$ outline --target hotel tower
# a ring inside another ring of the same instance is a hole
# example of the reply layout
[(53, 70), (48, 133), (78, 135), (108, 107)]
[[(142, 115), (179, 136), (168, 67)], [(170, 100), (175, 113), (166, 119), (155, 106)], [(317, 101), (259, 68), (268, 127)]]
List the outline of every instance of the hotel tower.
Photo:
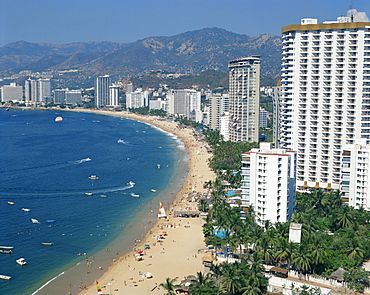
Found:
[(260, 56), (251, 56), (233, 60), (229, 62), (229, 111), (230, 115), (229, 130), (229, 140), (235, 142), (259, 142), (259, 98), (260, 76)]
[(339, 189), (341, 182), (341, 161), (343, 147), (348, 144), (354, 144), (356, 139), (362, 138), (370, 139), (370, 22), (353, 22), (353, 18), (347, 17), (340, 17), (335, 21), (331, 21), (318, 24), (316, 19), (302, 19), (301, 25), (289, 25), (282, 28), (282, 90), (280, 102), (280, 148), (297, 151), (297, 188), (302, 189), (310, 187), (329, 189)]

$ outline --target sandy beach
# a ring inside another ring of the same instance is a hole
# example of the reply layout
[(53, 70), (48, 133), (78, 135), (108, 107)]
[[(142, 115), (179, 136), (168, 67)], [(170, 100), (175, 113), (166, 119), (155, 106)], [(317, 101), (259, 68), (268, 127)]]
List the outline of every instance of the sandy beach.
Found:
[[(176, 198), (170, 209), (166, 208), (167, 210), (168, 220), (161, 220), (151, 228), (143, 240), (138, 241), (133, 251), (124, 255), (117, 255), (117, 259), (108, 270), (102, 269), (101, 276), (93, 279), (98, 281), (104, 294), (164, 294), (164, 289), (160, 288), (159, 284), (165, 282), (166, 278), (178, 278), (177, 282), (181, 281), (185, 276), (192, 275), (204, 270), (202, 263), (203, 252), (198, 253), (198, 250), (205, 248), (202, 226), (204, 222), (202, 218), (180, 218), (168, 213), (176, 211), (190, 211), (197, 208), (197, 203), (188, 200), (189, 193), (206, 192), (202, 185), (209, 180), (214, 180), (215, 176), (208, 166), (207, 161), (211, 156), (206, 149), (207, 143), (203, 141), (197, 141), (193, 135), (191, 128), (179, 128), (178, 123), (168, 121), (154, 117), (138, 115), (126, 112), (117, 112), (88, 110), (82, 112), (91, 112), (108, 115), (123, 117), (151, 124), (175, 135), (182, 140), (189, 154), (189, 175), (183, 186), (181, 191), (177, 193)], [(80, 295), (93, 294), (97, 293), (95, 284), (80, 290)], [(86, 276), (90, 275), (88, 270), (92, 267), (99, 268), (98, 264), (93, 266), (87, 257), (86, 262)], [(149, 272), (153, 277), (147, 278)]]

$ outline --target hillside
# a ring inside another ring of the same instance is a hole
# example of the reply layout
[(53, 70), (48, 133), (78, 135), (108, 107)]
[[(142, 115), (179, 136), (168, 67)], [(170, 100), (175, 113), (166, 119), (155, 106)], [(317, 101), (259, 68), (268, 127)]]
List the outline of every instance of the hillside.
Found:
[(93, 76), (101, 74), (110, 74), (121, 78), (131, 76), (144, 75), (158, 70), (176, 73), (189, 74), (195, 74), (212, 69), (222, 71), (227, 71), (227, 65), (229, 61), (235, 58), (256, 54), (261, 55), (261, 76), (275, 76), (279, 74), (280, 64), (280, 37), (266, 34), (255, 37), (234, 33), (218, 28), (207, 28), (200, 30), (192, 31), (168, 37), (150, 37), (128, 44), (122, 44), (110, 42), (83, 42), (67, 44), (30, 43), (22, 41), (8, 44), (0, 48), (0, 76), (4, 76), (24, 70), (31, 70), (35, 72), (77, 70), (79, 76)]

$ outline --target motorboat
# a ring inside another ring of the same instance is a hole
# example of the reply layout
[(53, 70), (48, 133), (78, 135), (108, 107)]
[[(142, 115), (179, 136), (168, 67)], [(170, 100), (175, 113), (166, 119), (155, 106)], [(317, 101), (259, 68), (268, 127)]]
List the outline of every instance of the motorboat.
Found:
[(151, 192), (157, 192), (157, 190), (153, 189), (151, 189)]
[(20, 210), (27, 212), (31, 211), (30, 210), (29, 208), (23, 208)]
[(0, 275), (0, 279), (10, 280), (12, 277), (5, 275)]
[(84, 193), (86, 194), (84, 195), (91, 196), (94, 194), (92, 193), (87, 192), (88, 193)]
[(6, 250), (0, 249), (0, 253), (9, 254), (13, 253), (12, 252), (12, 250)]
[(37, 219), (31, 218), (31, 222), (35, 224), (40, 223)]
[(129, 181), (128, 184), (132, 186), (136, 185), (135, 184), (135, 182), (131, 181)]
[(100, 195), (100, 197), (103, 197), (104, 198), (108, 196), (104, 195)]
[(23, 266), (24, 265), (28, 264), (27, 263), (24, 258), (20, 258), (16, 260), (16, 263)]
[(12, 246), (0, 246), (0, 249), (3, 250), (12, 250), (15, 248)]
[(94, 180), (96, 180), (100, 178), (96, 176), (98, 175), (92, 175), (87, 178)]
[(55, 118), (55, 122), (59, 122), (63, 121), (63, 118), (59, 116)]
[(52, 246), (54, 244), (51, 242), (43, 242), (40, 244), (48, 246)]
[(157, 168), (160, 169), (161, 167), (161, 165), (159, 164), (157, 164)]
[(46, 220), (47, 223), (51, 223), (55, 222), (55, 220)]
[(15, 205), (15, 203), (13, 202), (8, 201), (7, 203), (10, 205)]
[(131, 193), (131, 196), (134, 197), (139, 197), (140, 195), (139, 194)]

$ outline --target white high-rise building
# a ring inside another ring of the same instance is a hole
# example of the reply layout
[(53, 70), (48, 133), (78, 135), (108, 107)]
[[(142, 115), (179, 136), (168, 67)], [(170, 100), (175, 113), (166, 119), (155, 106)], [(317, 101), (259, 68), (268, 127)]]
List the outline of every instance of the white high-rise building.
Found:
[(272, 88), (273, 108), (273, 140), (276, 148), (279, 148), (280, 142), (280, 109), (281, 93), (282, 87), (278, 86)]
[(109, 86), (111, 86), (111, 79), (109, 75), (103, 75), (105, 76), (100, 76), (96, 78), (95, 89), (95, 104), (97, 108), (98, 108), (109, 105), (110, 103), (110, 96), (109, 98), (110, 93)]
[(268, 113), (265, 109), (261, 108), (260, 109), (259, 126), (259, 127), (266, 128), (267, 128), (268, 122)]
[[(149, 107), (149, 92), (140, 88), (138, 88), (134, 91), (126, 93), (126, 108), (128, 109), (132, 108)], [(130, 89), (131, 91), (131, 86)]]
[(168, 113), (172, 114), (185, 117), (197, 122), (202, 122), (202, 117), (203, 115), (201, 109), (201, 92), (191, 89), (172, 89), (167, 93), (166, 97), (169, 103), (169, 108)]
[(43, 79), (33, 80), (29, 78), (25, 82), (25, 100), (34, 102), (47, 103), (52, 101), (51, 94), (52, 93), (51, 88), (51, 80), (49, 79)]
[(13, 101), (13, 102), (18, 101), (22, 101), (23, 95), (23, 90), (22, 86), (17, 86), (16, 83), (10, 83), (10, 85), (4, 85), (0, 88), (1, 92), (1, 100), (2, 102), (6, 102)]
[(52, 102), (51, 101), (51, 83), (50, 79), (39, 79), (38, 82), (38, 91), (39, 97), (37, 101), (44, 103)]
[(220, 123), (221, 115), (228, 111), (229, 107), (229, 95), (227, 94), (218, 94), (216, 93), (209, 97), (209, 126), (213, 129), (221, 130), (220, 129)]
[(225, 141), (229, 141), (229, 125), (230, 119), (229, 112), (225, 112), (221, 115), (220, 120), (220, 133), (223, 137), (224, 142)]
[(351, 206), (357, 209), (362, 207), (366, 210), (370, 210), (370, 186), (369, 179), (370, 155), (370, 145), (368, 139), (357, 139), (354, 144), (344, 146), (342, 154), (342, 163), (341, 168), (342, 172), (340, 189), (342, 194), (342, 200)]
[(341, 181), (341, 160), (343, 145), (353, 144), (357, 138), (370, 138), (370, 22), (350, 22), (352, 18), (340, 17), (337, 21), (325, 22), (319, 25), (316, 19), (303, 19), (300, 25), (290, 25), (282, 28), (282, 76), (280, 147), (297, 151), (297, 188), (302, 189), (309, 187), (332, 189), (339, 189)]
[(272, 223), (281, 222), (285, 222), (290, 220), (295, 208), (296, 184), (296, 153), (292, 151), (288, 151), (284, 149), (272, 149), (271, 143), (260, 143), (260, 148), (251, 149), (250, 151), (242, 154), (242, 194), (241, 203), (242, 209), (252, 205), (256, 213), (256, 221), (259, 225), (263, 225), (269, 219)]
[(259, 142), (259, 113), (260, 69), (260, 56), (251, 56), (233, 60), (229, 62), (229, 100), (230, 128), (229, 133), (230, 137), (230, 141), (239, 142)]
[(110, 87), (109, 85), (109, 101), (110, 99), (109, 105), (112, 106), (119, 106), (119, 93), (120, 87), (115, 85), (111, 85)]

